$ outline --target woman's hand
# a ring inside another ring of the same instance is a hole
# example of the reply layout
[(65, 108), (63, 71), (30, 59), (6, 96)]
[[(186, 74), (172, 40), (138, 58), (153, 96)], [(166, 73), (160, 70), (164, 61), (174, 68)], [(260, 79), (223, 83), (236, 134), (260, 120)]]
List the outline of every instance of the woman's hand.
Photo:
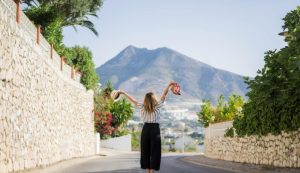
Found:
[(180, 95), (180, 86), (178, 85), (179, 84), (173, 81), (170, 81), (168, 87), (169, 91), (170, 90), (170, 88), (174, 95), (175, 94), (176, 95)]
[(120, 94), (124, 94), (126, 93), (122, 90), (118, 90), (118, 93)]
[(165, 100), (169, 90), (170, 90), (170, 88), (176, 84), (175, 82), (171, 80), (168, 84), (167, 86), (163, 92), (162, 96), (161, 96), (160, 100), (163, 101)]
[(170, 81), (168, 85), (169, 89), (170, 88), (176, 84), (176, 82), (172, 81)]

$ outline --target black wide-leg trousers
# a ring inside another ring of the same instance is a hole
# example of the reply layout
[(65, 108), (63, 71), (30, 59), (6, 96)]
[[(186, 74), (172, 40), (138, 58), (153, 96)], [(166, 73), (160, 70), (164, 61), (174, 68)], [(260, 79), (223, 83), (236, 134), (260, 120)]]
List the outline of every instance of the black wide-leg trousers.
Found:
[(143, 169), (153, 169), (158, 171), (160, 169), (161, 155), (161, 143), (160, 128), (158, 123), (145, 123), (142, 130), (141, 137), (141, 146), (140, 144), (141, 150), (141, 157), (140, 162), (142, 170)]

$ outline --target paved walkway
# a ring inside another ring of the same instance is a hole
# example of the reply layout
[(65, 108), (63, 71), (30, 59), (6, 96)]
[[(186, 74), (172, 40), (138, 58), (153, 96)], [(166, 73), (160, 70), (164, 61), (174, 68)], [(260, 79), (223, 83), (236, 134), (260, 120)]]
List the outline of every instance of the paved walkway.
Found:
[(98, 155), (87, 157), (76, 158), (68, 160), (64, 160), (57, 163), (55, 163), (46, 167), (39, 167), (37, 168), (24, 171), (20, 171), (20, 173), (54, 173), (60, 170), (63, 170), (68, 168), (71, 167), (82, 164), (83, 163), (88, 162), (92, 160), (98, 159), (102, 159), (107, 157), (125, 154), (132, 153), (132, 152), (121, 151), (113, 150), (114, 149), (101, 148), (100, 150), (100, 154)]
[[(124, 154), (108, 156), (100, 158), (94, 158), (81, 163), (71, 165), (67, 167), (54, 170), (52, 168), (51, 171), (41, 170), (41, 172), (46, 173), (145, 173), (145, 170), (140, 169), (139, 157), (139, 153), (122, 153)], [(186, 154), (182, 155), (183, 154), (175, 154), (177, 155), (171, 154), (172, 155), (166, 154), (168, 155), (163, 155), (161, 164), (161, 168), (159, 173), (234, 173), (234, 172), (218, 168), (202, 166), (183, 161), (182, 158), (187, 156)]]
[[(125, 152), (107, 149), (101, 149), (100, 155), (91, 157), (74, 159), (60, 162), (48, 167), (44, 168), (39, 168), (32, 170), (24, 172), (21, 173), (142, 173), (146, 171), (140, 169), (139, 158), (139, 152)], [(300, 169), (283, 169), (275, 168), (268, 166), (264, 166), (251, 164), (247, 164), (225, 161), (207, 158), (203, 155), (187, 154), (175, 154), (163, 154), (160, 173), (274, 173), (299, 173)]]
[[(138, 152), (122, 152), (113, 150), (105, 149), (101, 149), (101, 156), (95, 156), (87, 158), (77, 159), (73, 159), (68, 161), (64, 161), (45, 168), (40, 168), (25, 172), (27, 173), (144, 173), (144, 170), (140, 169), (140, 165), (139, 161), (140, 153)], [(233, 172), (217, 168), (205, 167), (183, 161), (182, 158), (187, 156), (191, 156), (194, 154), (163, 154), (160, 173), (213, 173), (233, 173)]]

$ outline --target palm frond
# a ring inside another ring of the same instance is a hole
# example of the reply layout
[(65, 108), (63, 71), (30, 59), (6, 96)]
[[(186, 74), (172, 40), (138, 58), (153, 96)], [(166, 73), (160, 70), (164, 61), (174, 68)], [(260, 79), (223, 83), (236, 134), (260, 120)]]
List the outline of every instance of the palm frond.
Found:
[(98, 18), (98, 17), (97, 13), (93, 12), (92, 13), (88, 13), (89, 16), (92, 16)]
[(94, 27), (94, 25), (91, 21), (87, 20), (83, 20), (85, 21), (82, 21), (82, 26), (83, 26), (89, 29), (97, 36), (98, 36), (98, 33)]

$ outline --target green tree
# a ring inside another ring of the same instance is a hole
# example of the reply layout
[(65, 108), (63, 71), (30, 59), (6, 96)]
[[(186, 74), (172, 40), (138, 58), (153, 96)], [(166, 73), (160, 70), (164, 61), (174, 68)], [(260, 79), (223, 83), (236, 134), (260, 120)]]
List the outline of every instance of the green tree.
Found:
[[(49, 43), (54, 45), (55, 46), (55, 50), (61, 50), (61, 44), (63, 40), (62, 30), (61, 25), (61, 20), (57, 20), (53, 22), (52, 22), (45, 28), (42, 31), (43, 36), (46, 38)], [(58, 53), (60, 53), (59, 51)]]
[(241, 111), (244, 104), (244, 100), (241, 96), (235, 95), (233, 95), (229, 96), (229, 98), (227, 102), (224, 100), (224, 96), (222, 94), (218, 99), (218, 103), (216, 107), (213, 107), (210, 102), (211, 101), (204, 101), (202, 105), (201, 106), (201, 111), (197, 113), (199, 122), (203, 124), (205, 126), (203, 127), (208, 127), (210, 123), (216, 123), (220, 122), (233, 120), (235, 118), (239, 116), (241, 116)]
[(111, 82), (112, 81), (107, 81), (106, 86), (103, 90), (103, 96), (106, 97), (110, 97), (111, 92), (114, 90), (113, 86)]
[(22, 2), (27, 5), (24, 9), (25, 14), (36, 24), (41, 25), (42, 29), (42, 33), (48, 41), (49, 43), (53, 44), (55, 49), (59, 55), (67, 59), (67, 64), (76, 66), (74, 67), (82, 72), (81, 83), (88, 89), (92, 89), (98, 84), (99, 78), (95, 70), (95, 66), (92, 57), (92, 53), (85, 47), (81, 47), (77, 46), (70, 48), (67, 47), (62, 44), (63, 37), (62, 32), (62, 28), (68, 26), (73, 26), (76, 30), (75, 26), (81, 26), (86, 27), (91, 30), (94, 34), (98, 34), (94, 27), (94, 24), (89, 20), (89, 16), (93, 16), (97, 17), (96, 13), (102, 5), (102, 0), (50, 0), (23, 0)]
[(213, 117), (215, 117), (214, 122), (221, 122), (224, 118), (225, 117), (224, 112), (225, 114), (224, 109), (224, 104), (225, 106), (224, 100), (224, 96), (222, 95), (221, 94), (218, 98), (217, 102), (217, 106), (218, 107), (214, 108), (214, 112), (215, 116)]
[(245, 101), (242, 96), (236, 95), (232, 95), (230, 96), (229, 97), (228, 102), (224, 108), (223, 111), (222, 116), (223, 114), (223, 120), (233, 120), (236, 116), (240, 116), (241, 114), (242, 108), (245, 102)]
[(101, 87), (101, 89), (97, 89), (101, 91), (100, 92), (96, 92), (95, 97), (95, 108), (96, 112), (104, 113), (105, 112), (110, 112), (111, 107), (113, 103), (113, 101), (110, 97), (110, 94), (113, 89), (112, 85), (110, 85), (110, 82), (107, 82), (105, 86)]
[(283, 28), (284, 30), (285, 40), (289, 45), (279, 50), (269, 51), (265, 53), (265, 64), (263, 68), (259, 70), (257, 76), (253, 79), (246, 79), (246, 82), (249, 86), (250, 91), (246, 94), (249, 98), (249, 102), (244, 105), (243, 112), (244, 116), (238, 116), (234, 121), (233, 125), (236, 130), (237, 135), (241, 136), (257, 134), (258, 135), (265, 135), (269, 133), (278, 134), (284, 131), (292, 131), (300, 128), (300, 75), (300, 7), (290, 12), (285, 16)]
[(76, 26), (80, 26), (85, 27), (92, 31), (95, 35), (99, 35), (98, 34), (94, 27), (94, 24), (89, 20), (89, 16), (97, 17), (96, 12), (100, 9), (103, 4), (102, 0), (56, 0), (22, 0), (28, 6), (23, 10), (26, 14), (34, 23), (39, 24), (45, 29), (54, 22), (58, 20), (61, 21), (61, 27), (73, 26), (76, 31)]
[(198, 121), (202, 124), (203, 124), (204, 127), (208, 127), (210, 123), (212, 123), (213, 122), (215, 118), (213, 114), (213, 109), (211, 105), (210, 101), (204, 100), (202, 105), (201, 106), (201, 111), (197, 113), (198, 117)]
[(84, 84), (87, 89), (92, 89), (97, 86), (99, 80), (99, 76), (97, 74), (95, 70), (95, 65), (92, 58), (92, 54), (89, 50), (88, 48), (84, 47), (75, 46), (75, 47), (68, 49), (66, 49), (66, 52), (70, 55), (67, 60), (68, 61), (70, 65), (74, 65), (76, 69), (78, 69), (82, 72), (81, 83)]
[(113, 117), (112, 125), (117, 128), (121, 126), (124, 126), (131, 117), (132, 119), (133, 114), (133, 110), (130, 101), (129, 103), (126, 99), (122, 99), (113, 103), (110, 109), (110, 111), (112, 114), (114, 118)]

